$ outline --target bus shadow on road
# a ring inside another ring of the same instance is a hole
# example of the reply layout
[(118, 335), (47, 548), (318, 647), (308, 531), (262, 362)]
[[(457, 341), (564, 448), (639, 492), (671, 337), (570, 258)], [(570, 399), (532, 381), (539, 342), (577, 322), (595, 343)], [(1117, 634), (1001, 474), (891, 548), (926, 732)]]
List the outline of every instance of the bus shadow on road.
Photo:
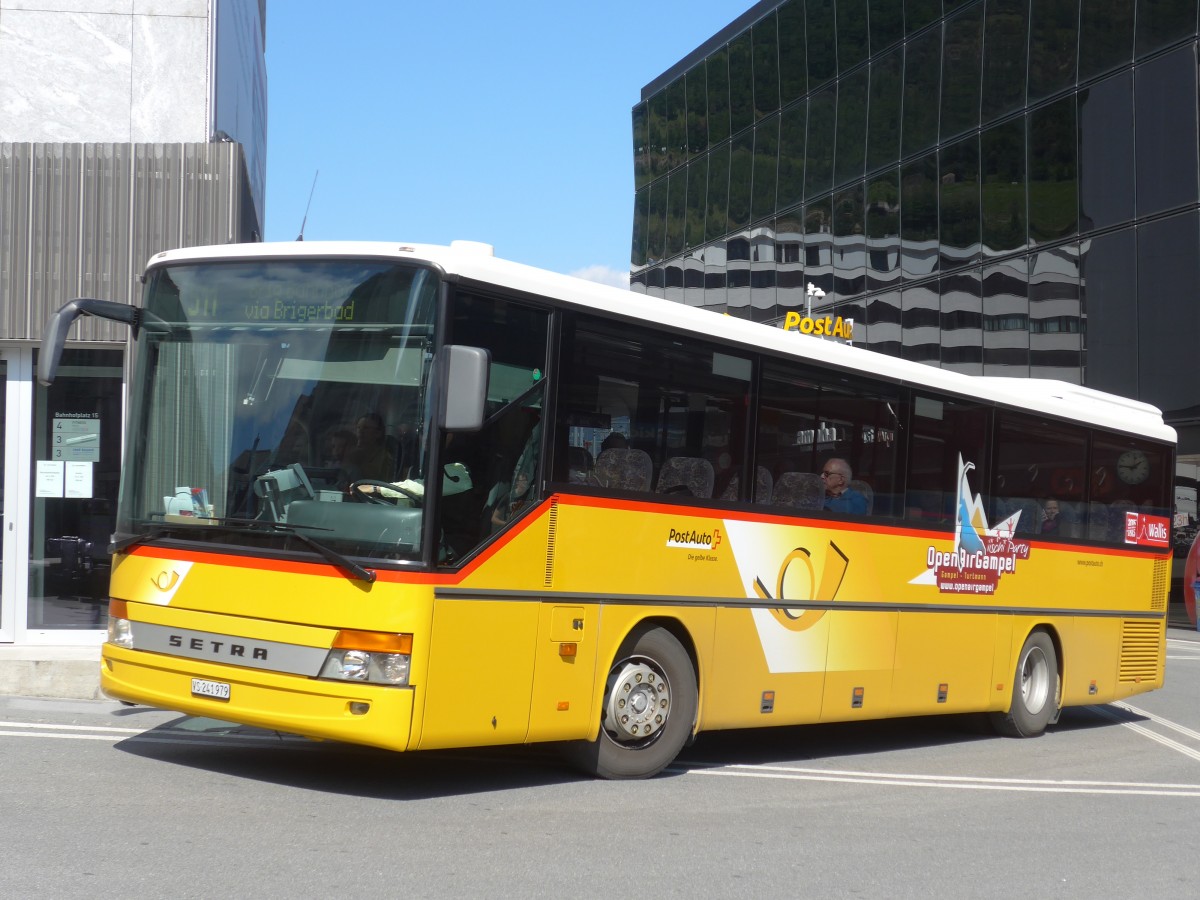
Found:
[[(307, 790), (376, 799), (413, 800), (558, 785), (591, 780), (568, 766), (555, 745), (487, 747), (463, 750), (400, 753), (333, 742), (322, 742), (206, 718), (181, 716), (116, 744), (118, 750), (144, 759)], [(804, 763), (946, 747), (983, 741), (1005, 741), (991, 729), (987, 716), (963, 714), (703, 733), (660, 778), (679, 777), (694, 768)], [(1142, 716), (1114, 704), (1065, 709), (1052, 732), (1079, 732), (1145, 720)]]
[(207, 718), (182, 716), (115, 744), (118, 750), (144, 759), (306, 790), (378, 799), (411, 800), (519, 789), (588, 780), (570, 768), (551, 745), (487, 747), (464, 750), (401, 753), (334, 742), (317, 741), (294, 735), (268, 731)]

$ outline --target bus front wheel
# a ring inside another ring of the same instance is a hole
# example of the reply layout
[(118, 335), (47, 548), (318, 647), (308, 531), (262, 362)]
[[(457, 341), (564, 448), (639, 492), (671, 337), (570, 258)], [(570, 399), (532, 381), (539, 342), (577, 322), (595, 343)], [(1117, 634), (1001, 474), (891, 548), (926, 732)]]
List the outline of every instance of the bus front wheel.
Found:
[(1033, 737), (1041, 734), (1054, 718), (1058, 709), (1059, 683), (1057, 655), (1053, 641), (1045, 631), (1038, 630), (1031, 633), (1023, 646), (1015, 669), (1010, 710), (1007, 714), (995, 713), (990, 716), (996, 731), (1003, 735), (1015, 737)]
[(689, 738), (696, 719), (698, 696), (695, 670), (689, 655), (677, 638), (664, 628), (654, 627), (636, 633), (627, 640), (608, 674), (604, 694), (600, 732), (596, 740), (573, 745), (569, 752), (573, 762), (589, 774), (608, 779), (634, 779), (652, 777), (672, 762)]

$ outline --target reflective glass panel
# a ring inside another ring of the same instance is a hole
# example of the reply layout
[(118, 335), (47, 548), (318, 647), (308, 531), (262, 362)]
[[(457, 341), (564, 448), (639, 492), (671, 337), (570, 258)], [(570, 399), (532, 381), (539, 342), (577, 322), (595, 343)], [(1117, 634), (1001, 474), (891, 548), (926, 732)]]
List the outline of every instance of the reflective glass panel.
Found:
[(833, 210), (834, 250), (834, 292), (838, 300), (857, 296), (865, 290), (866, 253), (864, 227), (864, 184), (860, 183), (835, 193)]
[(698, 157), (691, 162), (688, 168), (687, 201), (685, 235), (685, 245), (690, 248), (703, 244), (705, 237), (705, 213), (708, 163), (707, 155)]
[(774, 318), (776, 314), (776, 283), (777, 269), (773, 225), (772, 221), (751, 230), (751, 258), (750, 277), (751, 291), (750, 316), (753, 321), (763, 322)]
[(753, 67), (751, 33), (746, 31), (729, 44), (729, 85), (731, 133), (735, 134), (752, 124), (754, 117), (753, 92)]
[(897, 49), (876, 60), (871, 64), (867, 165), (868, 171), (892, 164), (899, 159), (900, 147), (901, 103), (903, 91), (902, 66), (903, 62), (902, 47)]
[(759, 123), (754, 131), (753, 187), (751, 217), (753, 221), (759, 221), (774, 214), (775, 210), (779, 147), (779, 135), (780, 117), (776, 115)]
[(733, 231), (749, 225), (751, 211), (751, 189), (753, 166), (754, 131), (748, 131), (735, 137), (731, 142), (729, 190), (729, 205), (728, 230)]
[(805, 197), (813, 197), (828, 192), (832, 187), (837, 86), (833, 85), (811, 96), (809, 106), (808, 133), (811, 137), (806, 146)]
[(807, 91), (807, 60), (805, 36), (804, 5), (803, 0), (792, 0), (781, 5), (777, 12), (779, 24), (779, 62), (781, 103), (785, 105), (803, 96)]
[(728, 57), (727, 50), (723, 48), (709, 56), (705, 63), (706, 75), (708, 140), (710, 145), (716, 144), (726, 139), (730, 133), (730, 110), (729, 81), (727, 61)]
[(1029, 234), (1031, 242), (1049, 241), (1068, 236), (1077, 230), (1077, 204), (1075, 98), (1068, 96), (1048, 106), (1033, 111), (1029, 117)]
[(1137, 263), (1135, 231), (1126, 229), (1081, 241), (1081, 299), (1086, 318), (1085, 340), (1086, 354), (1085, 385), (1101, 390), (1128, 393), (1137, 383), (1137, 341), (1130, 338), (1136, 336), (1139, 317), (1135, 306)]
[(911, 34), (936, 20), (942, 14), (941, 0), (904, 0), (904, 12), (906, 32)]
[(1023, 117), (986, 130), (981, 135), (981, 211), (984, 255), (1000, 255), (1022, 248), (1026, 243), (1027, 217), (1025, 163), (1025, 121)]
[(673, 82), (665, 89), (666, 99), (666, 136), (667, 146), (666, 161), (668, 169), (672, 169), (686, 161), (687, 157), (686, 100), (684, 79), (680, 77)]
[(839, 71), (844, 73), (867, 58), (868, 54), (868, 25), (867, 0), (837, 0), (836, 14), (837, 48), (837, 58)]
[(940, 227), (941, 263), (944, 270), (972, 264), (978, 260), (980, 251), (980, 194), (978, 137), (973, 136), (942, 149), (940, 161)]
[(729, 184), (730, 145), (726, 142), (710, 151), (707, 196), (707, 209), (705, 229), (705, 239), (711, 241), (727, 233)]
[(1074, 84), (1076, 76), (1076, 57), (1078, 41), (1079, 0), (1034, 0), (1031, 9), (1028, 102), (1032, 103)]
[(837, 69), (834, 0), (805, 0), (809, 84), (810, 90), (822, 84), (835, 76)]
[(1197, 213), (1193, 211), (1138, 227), (1136, 328), (1139, 359), (1138, 398), (1160, 407), (1169, 415), (1195, 405), (1195, 381), (1179, 363), (1183, 360), (1194, 360), (1200, 340), (1200, 307), (1195, 303), (1180, 304), (1178, 299), (1200, 297), (1200, 256), (1197, 251), (1200, 241)]
[(666, 215), (666, 237), (665, 254), (667, 258), (680, 254), (684, 247), (684, 230), (685, 224), (688, 169), (684, 167), (671, 173), (669, 180)]
[(903, 121), (902, 140), (903, 155), (907, 156), (929, 148), (936, 142), (938, 134), (939, 93), (941, 62), (941, 34), (936, 28), (907, 43), (905, 57)]
[(784, 111), (781, 120), (778, 183), (778, 204), (780, 209), (787, 209), (801, 202), (803, 198), (805, 154), (805, 139), (807, 116), (807, 103), (802, 101)]
[(1134, 215), (1134, 133), (1132, 72), (1127, 70), (1083, 90), (1078, 93), (1080, 230), (1092, 230), (1131, 220)]
[(983, 15), (984, 4), (978, 3), (945, 21), (945, 29), (940, 131), (943, 141), (979, 124)]
[(808, 204), (805, 211), (805, 268), (806, 282), (812, 284), (829, 295), (833, 290), (832, 257), (832, 199), (828, 197)]
[(867, 259), (866, 289), (871, 291), (892, 286), (900, 278), (900, 187), (898, 170), (890, 170), (872, 178), (867, 181), (865, 220)]
[(649, 154), (648, 162), (650, 177), (654, 179), (667, 172), (667, 104), (666, 91), (663, 90), (652, 96), (649, 102), (648, 124)]
[(1135, 4), (1129, 0), (1080, 0), (1079, 79), (1082, 81), (1131, 61), (1133, 49)]
[(1136, 18), (1136, 53), (1139, 58), (1196, 33), (1197, 21), (1197, 5), (1195, 0), (1138, 0)]
[(940, 283), (941, 305), (941, 366), (965, 374), (982, 374), (982, 283), (979, 271), (966, 271), (942, 278)]
[(838, 101), (836, 142), (835, 185), (862, 178), (864, 172), (869, 74), (868, 68), (861, 68), (853, 74), (845, 77), (839, 81), (837, 95)]
[(665, 254), (665, 236), (667, 205), (667, 178), (662, 178), (651, 185), (650, 190), (646, 245), (647, 264), (651, 264), (663, 261)]
[(1194, 46), (1188, 45), (1166, 55), (1139, 65), (1134, 73), (1136, 137), (1136, 205), (1139, 217), (1197, 201), (1197, 66)]
[(754, 87), (754, 107), (756, 120), (775, 112), (779, 107), (778, 27), (775, 14), (771, 13), (755, 24), (752, 30)]
[(899, 290), (873, 296), (866, 301), (866, 346), (870, 349), (893, 356), (899, 356), (901, 351), (901, 299)]
[(775, 228), (776, 237), (777, 285), (777, 303), (780, 315), (789, 310), (803, 309), (805, 296), (803, 216), (797, 212), (778, 216)]
[(648, 188), (643, 188), (637, 191), (635, 199), (634, 220), (631, 253), (631, 265), (636, 266), (646, 265), (646, 249), (647, 219), (649, 207), (649, 198), (650, 192)]
[(872, 54), (878, 54), (904, 37), (904, 27), (903, 4), (897, 0), (870, 0), (869, 17), (870, 45)]
[(937, 271), (938, 265), (938, 162), (936, 152), (901, 167), (901, 230), (903, 259), (902, 266), (905, 277), (921, 277)]
[(708, 145), (707, 112), (706, 79), (706, 67), (701, 63), (685, 75), (687, 120), (687, 146), (689, 158), (705, 151)]
[(1056, 379), (1078, 384), (1082, 377), (1082, 320), (1079, 296), (1079, 249), (1077, 244), (1070, 243), (1030, 255), (1029, 263), (1030, 353), (1031, 376)]
[(648, 103), (641, 103), (634, 107), (632, 118), (632, 130), (635, 180), (635, 189), (641, 189), (650, 181), (650, 173), (648, 151)]
[(1027, 377), (1029, 366), (1028, 297), (1027, 261), (1023, 257), (983, 266), (984, 375)]
[(984, 123), (1020, 108), (1025, 102), (1028, 18), (1027, 14), (1029, 0), (989, 0), (986, 7), (982, 93), (982, 119)]
[(934, 364), (939, 363), (941, 338), (940, 324), (940, 301), (937, 283), (905, 288), (902, 294), (902, 358)]

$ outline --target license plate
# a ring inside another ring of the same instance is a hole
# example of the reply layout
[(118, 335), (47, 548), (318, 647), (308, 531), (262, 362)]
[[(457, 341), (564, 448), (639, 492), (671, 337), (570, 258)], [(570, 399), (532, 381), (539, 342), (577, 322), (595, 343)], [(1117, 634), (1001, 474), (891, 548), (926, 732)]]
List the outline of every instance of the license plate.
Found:
[(225, 683), (193, 678), (191, 682), (191, 690), (193, 695), (208, 697), (215, 699), (226, 700), (230, 700), (230, 685)]

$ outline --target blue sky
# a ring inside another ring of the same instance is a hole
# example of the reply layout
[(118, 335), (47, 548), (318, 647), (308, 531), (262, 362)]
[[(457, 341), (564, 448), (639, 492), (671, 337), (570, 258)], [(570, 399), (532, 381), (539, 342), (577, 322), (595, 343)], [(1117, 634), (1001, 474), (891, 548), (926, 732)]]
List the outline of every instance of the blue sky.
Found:
[(440, 243), (461, 239), (491, 242), (500, 256), (563, 273), (590, 273), (596, 281), (628, 276), (633, 190), (630, 112), (645, 85), (752, 6), (755, 0), (607, 0), (603, 4), (553, 1), (415, 3), (410, 0), (277, 0), (268, 4), (267, 61), (269, 91), (266, 239), (291, 241), (298, 235), (315, 172), (320, 171), (305, 230), (306, 239), (369, 239)]

